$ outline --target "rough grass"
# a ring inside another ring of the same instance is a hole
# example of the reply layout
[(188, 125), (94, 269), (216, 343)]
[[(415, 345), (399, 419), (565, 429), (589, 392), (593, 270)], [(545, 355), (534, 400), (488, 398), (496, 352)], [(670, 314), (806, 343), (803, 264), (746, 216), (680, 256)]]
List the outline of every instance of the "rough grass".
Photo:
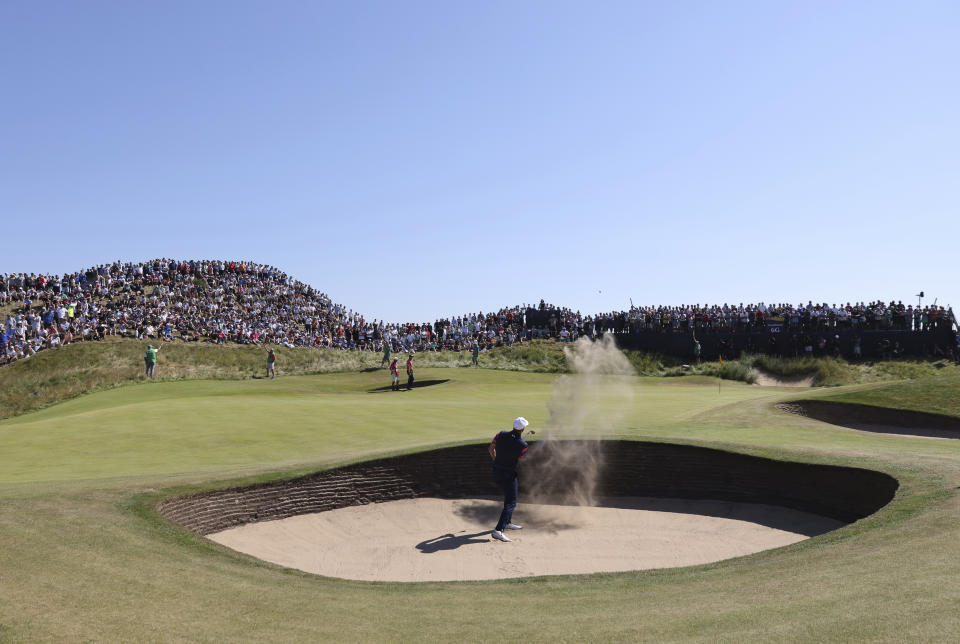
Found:
[(720, 362), (706, 362), (699, 365), (687, 365), (664, 367), (661, 372), (665, 376), (703, 375), (751, 383), (757, 382), (757, 369), (782, 378), (813, 376), (813, 386), (827, 387), (895, 381), (956, 375), (960, 375), (960, 367), (945, 360), (921, 360), (913, 359), (882, 361), (849, 362), (841, 358), (826, 357), (778, 358), (765, 355), (745, 355), (738, 359)]
[(757, 381), (757, 374), (748, 363), (737, 360), (721, 362), (705, 362), (698, 365), (682, 365), (669, 367), (663, 371), (663, 375), (667, 377), (696, 376), (705, 376), (753, 384)]
[(826, 357), (778, 358), (766, 355), (757, 355), (744, 358), (752, 367), (783, 378), (812, 375), (816, 386), (834, 386), (857, 383), (861, 378), (861, 372), (853, 365), (841, 358)]
[(748, 361), (736, 360), (705, 362), (698, 365), (692, 365), (686, 364), (665, 368), (662, 375), (669, 377), (704, 376), (753, 384), (757, 381), (757, 374)]
[(663, 375), (669, 370), (677, 367), (683, 362), (678, 358), (657, 353), (649, 353), (632, 350), (628, 350), (623, 352), (636, 371), (638, 375), (649, 376), (658, 376)]

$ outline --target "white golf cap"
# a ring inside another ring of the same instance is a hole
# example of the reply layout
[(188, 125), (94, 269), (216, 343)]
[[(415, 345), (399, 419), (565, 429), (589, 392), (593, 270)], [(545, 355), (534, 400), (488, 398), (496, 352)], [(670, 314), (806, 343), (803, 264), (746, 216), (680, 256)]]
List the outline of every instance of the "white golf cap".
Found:
[(530, 424), (526, 419), (522, 417), (517, 417), (513, 422), (513, 429), (518, 430), (523, 430)]

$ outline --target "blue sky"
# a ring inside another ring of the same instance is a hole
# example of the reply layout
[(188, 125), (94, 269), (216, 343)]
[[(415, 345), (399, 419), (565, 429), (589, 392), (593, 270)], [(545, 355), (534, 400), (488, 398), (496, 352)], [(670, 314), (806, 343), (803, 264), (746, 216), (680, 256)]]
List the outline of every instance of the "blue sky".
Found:
[(248, 259), (275, 265), (373, 319), (423, 320), (545, 299), (587, 313), (645, 303), (915, 300), (918, 291), (960, 307), (957, 258), (960, 163), (960, 4), (953, 2), (522, 2), (118, 2), (7, 2), (0, 5), (0, 271), (63, 272), (104, 262), (158, 257)]

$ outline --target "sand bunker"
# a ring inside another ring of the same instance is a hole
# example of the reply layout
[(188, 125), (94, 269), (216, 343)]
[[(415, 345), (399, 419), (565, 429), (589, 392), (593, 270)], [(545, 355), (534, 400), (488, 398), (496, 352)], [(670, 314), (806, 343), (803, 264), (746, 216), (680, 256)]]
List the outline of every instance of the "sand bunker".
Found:
[(508, 532), (514, 543), (494, 542), (489, 533), (500, 511), (500, 502), (492, 499), (453, 499), (419, 498), (357, 506), (244, 525), (206, 536), (226, 546), (276, 564), (326, 576), (369, 581), (457, 581), (677, 567), (712, 562), (786, 545), (844, 526), (843, 522), (785, 508), (759, 504), (644, 498), (605, 499), (599, 508), (521, 503), (513, 517), (525, 529)]
[(794, 387), (810, 388), (814, 386), (815, 377), (814, 374), (810, 374), (795, 376), (782, 377), (758, 369), (755, 370), (756, 376), (756, 385), (761, 386)]

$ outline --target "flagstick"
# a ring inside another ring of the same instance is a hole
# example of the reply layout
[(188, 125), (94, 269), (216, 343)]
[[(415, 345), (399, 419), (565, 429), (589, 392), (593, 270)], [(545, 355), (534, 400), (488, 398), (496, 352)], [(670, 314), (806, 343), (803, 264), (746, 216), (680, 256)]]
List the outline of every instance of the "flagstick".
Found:
[[(720, 391), (721, 385), (722, 380), (720, 372), (718, 370), (718, 396), (720, 395)], [(718, 355), (719, 361), (721, 368), (723, 364), (722, 352)]]

